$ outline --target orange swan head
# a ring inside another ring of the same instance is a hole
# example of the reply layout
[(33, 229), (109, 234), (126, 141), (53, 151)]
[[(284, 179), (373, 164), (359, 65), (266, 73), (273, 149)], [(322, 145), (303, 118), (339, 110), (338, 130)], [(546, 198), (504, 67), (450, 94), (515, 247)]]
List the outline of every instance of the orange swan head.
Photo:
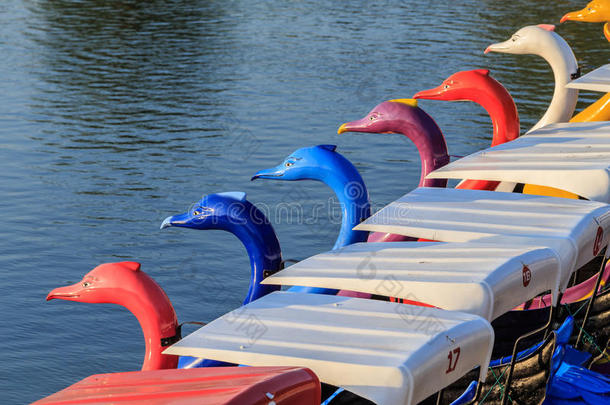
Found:
[(565, 14), (560, 21), (562, 23), (566, 21), (572, 21), (591, 22), (596, 23), (605, 22), (604, 27), (604, 34), (607, 40), (610, 41), (610, 0), (593, 0), (587, 4), (585, 8)]
[(567, 21), (575, 21), (599, 23), (600, 22), (606, 22), (610, 21), (610, 0), (593, 0), (586, 5), (583, 9), (567, 13), (561, 18), (560, 23)]

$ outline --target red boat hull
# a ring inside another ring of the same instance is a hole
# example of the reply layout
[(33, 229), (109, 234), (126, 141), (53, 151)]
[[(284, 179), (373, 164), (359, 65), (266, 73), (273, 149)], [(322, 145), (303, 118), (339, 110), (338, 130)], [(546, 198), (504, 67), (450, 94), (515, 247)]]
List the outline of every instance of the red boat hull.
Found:
[(290, 405), (311, 405), (320, 403), (321, 388), (317, 376), (308, 368), (284, 367), (220, 367), (214, 368), (182, 369), (128, 372), (92, 375), (54, 394), (35, 402), (36, 405), (85, 404), (122, 404), (170, 404), (243, 405), (266, 405), (270, 403)]

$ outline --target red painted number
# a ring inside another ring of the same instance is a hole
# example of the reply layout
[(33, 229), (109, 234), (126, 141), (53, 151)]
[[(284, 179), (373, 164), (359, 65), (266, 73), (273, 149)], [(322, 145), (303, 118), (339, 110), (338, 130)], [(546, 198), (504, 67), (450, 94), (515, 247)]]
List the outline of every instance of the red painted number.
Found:
[(460, 354), (460, 348), (458, 347), (448, 352), (448, 358), (449, 362), (448, 367), (446, 371), (447, 374), (454, 371), (457, 365)]

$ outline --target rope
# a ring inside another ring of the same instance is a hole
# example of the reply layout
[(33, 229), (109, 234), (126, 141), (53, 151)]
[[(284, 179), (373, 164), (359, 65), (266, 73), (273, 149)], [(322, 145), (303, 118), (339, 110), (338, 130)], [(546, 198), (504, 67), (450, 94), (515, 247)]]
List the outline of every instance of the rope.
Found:
[(570, 310), (570, 308), (568, 304), (563, 304), (563, 307), (566, 309), (570, 316), (574, 317), (573, 318), (584, 308), (585, 308), (587, 303), (585, 299), (585, 302), (581, 305), (579, 309), (572, 314)]
[[(595, 341), (594, 336), (590, 335), (581, 325), (577, 327), (581, 330), (584, 336), (585, 341), (586, 341), (591, 345), (602, 355), (604, 351), (599, 347)], [(583, 309), (586, 305), (586, 302), (581, 305), (579, 309), (572, 314), (568, 305), (565, 304), (563, 305), (566, 309), (569, 315), (575, 318), (579, 311)], [(605, 357), (610, 360), (610, 356), (606, 354)]]
[[(483, 397), (479, 403), (479, 404), (483, 404), (488, 395), (492, 392), (494, 387), (497, 385), (501, 386), (500, 387), (500, 392), (501, 396), (503, 395), (505, 388), (501, 381), (500, 380), (505, 373), (510, 367), (511, 366), (506, 366), (502, 372), (499, 376), (496, 376), (494, 369), (490, 367), (489, 369), (492, 373), (493, 376), (496, 380), (496, 382), (491, 386), (489, 390)], [(509, 394), (508, 397), (509, 401), (513, 402)]]
[[(580, 324), (578, 327), (580, 331), (582, 331), (584, 338), (583, 340), (593, 346), (596, 351), (604, 358), (608, 361), (610, 361), (610, 355), (600, 348), (596, 342), (593, 336), (586, 331)], [(567, 304), (562, 305), (566, 308), (569, 315), (573, 317), (581, 310), (586, 306), (586, 302), (581, 305), (579, 309), (572, 314)], [(596, 356), (595, 359), (599, 358), (599, 355)]]
[[(506, 366), (500, 375), (496, 375), (496, 373), (493, 368), (490, 367), (489, 369), (495, 379), (495, 382), (485, 394), (481, 400), (480, 400), (479, 404), (483, 404), (486, 399), (496, 386), (500, 386), (500, 396), (504, 393), (505, 388), (504, 384), (500, 381), (506, 372), (510, 367)], [(583, 332), (584, 336), (584, 340), (594, 347), (600, 354), (604, 354), (604, 351), (598, 346), (593, 337), (585, 330), (580, 325), (579, 328)], [(567, 304), (563, 304), (563, 307), (567, 310), (568, 314), (574, 318), (582, 309), (586, 307), (587, 302), (585, 301), (573, 314), (570, 310), (570, 306)], [(610, 362), (610, 355), (606, 354), (604, 355)], [(508, 394), (508, 398), (511, 403), (513, 402), (512, 398)]]

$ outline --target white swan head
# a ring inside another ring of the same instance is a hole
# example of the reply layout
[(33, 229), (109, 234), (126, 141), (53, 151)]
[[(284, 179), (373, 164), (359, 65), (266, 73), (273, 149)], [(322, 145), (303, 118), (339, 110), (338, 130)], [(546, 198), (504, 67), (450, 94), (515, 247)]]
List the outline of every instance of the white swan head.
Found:
[(506, 41), (497, 43), (490, 45), (486, 48), (485, 53), (492, 52), (515, 54), (535, 54), (539, 55), (544, 49), (556, 43), (558, 38), (561, 39), (554, 31), (555, 25), (542, 24), (523, 27), (516, 32)]
[(527, 54), (540, 56), (547, 61), (553, 70), (555, 82), (555, 87), (552, 100), (547, 110), (541, 119), (530, 131), (549, 124), (560, 122), (566, 122), (572, 117), (577, 101), (578, 91), (574, 89), (569, 89), (564, 86), (579, 75), (579, 70), (577, 61), (570, 47), (564, 39), (554, 32), (554, 25), (541, 24), (523, 27), (516, 32), (509, 40), (491, 45), (486, 49), (484, 53), (493, 52), (516, 54)]

